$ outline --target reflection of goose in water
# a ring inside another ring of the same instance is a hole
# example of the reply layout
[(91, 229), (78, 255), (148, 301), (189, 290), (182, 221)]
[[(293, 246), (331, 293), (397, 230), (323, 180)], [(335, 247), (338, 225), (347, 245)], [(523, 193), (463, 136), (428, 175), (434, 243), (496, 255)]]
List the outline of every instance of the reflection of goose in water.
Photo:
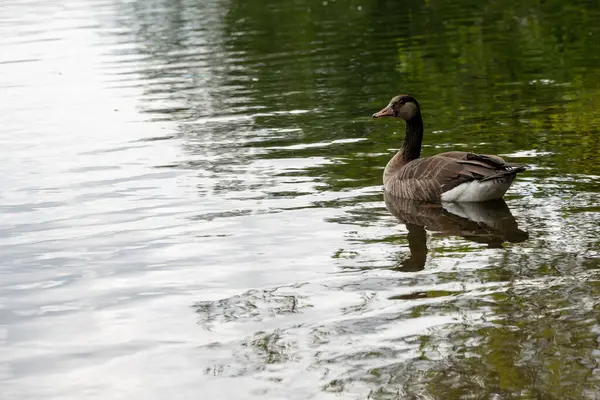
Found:
[(459, 236), (478, 243), (484, 243), (493, 248), (501, 248), (503, 242), (521, 242), (528, 239), (528, 233), (519, 229), (516, 221), (505, 201), (501, 199), (483, 203), (424, 203), (383, 193), (387, 210), (407, 226), (410, 257), (402, 262), (401, 271), (418, 271), (424, 268), (427, 252), (426, 229), (441, 236)]

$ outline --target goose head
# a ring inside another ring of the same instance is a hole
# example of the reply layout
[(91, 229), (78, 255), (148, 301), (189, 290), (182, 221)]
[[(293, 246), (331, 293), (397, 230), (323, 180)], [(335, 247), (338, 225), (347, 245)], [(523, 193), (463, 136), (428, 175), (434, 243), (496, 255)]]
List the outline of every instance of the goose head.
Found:
[(406, 95), (400, 95), (393, 97), (387, 106), (372, 116), (374, 118), (389, 117), (387, 116), (401, 118), (408, 121), (420, 114), (420, 108), (418, 103), (414, 97), (404, 94)]

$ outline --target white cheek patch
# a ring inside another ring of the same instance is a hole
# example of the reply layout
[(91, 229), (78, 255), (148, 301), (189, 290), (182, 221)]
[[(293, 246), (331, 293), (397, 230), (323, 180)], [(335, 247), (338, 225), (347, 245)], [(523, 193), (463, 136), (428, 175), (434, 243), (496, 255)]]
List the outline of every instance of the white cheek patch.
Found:
[(406, 119), (409, 119), (416, 115), (416, 114), (418, 110), (417, 105), (412, 102), (407, 102), (402, 106), (400, 110), (400, 114)]

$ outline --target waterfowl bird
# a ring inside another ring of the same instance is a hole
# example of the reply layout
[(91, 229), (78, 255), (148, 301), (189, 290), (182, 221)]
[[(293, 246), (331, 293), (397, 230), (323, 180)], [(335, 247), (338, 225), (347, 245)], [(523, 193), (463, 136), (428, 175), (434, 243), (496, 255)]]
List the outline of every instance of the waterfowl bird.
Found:
[(386, 165), (383, 176), (383, 185), (385, 191), (395, 196), (421, 201), (472, 202), (482, 202), (502, 198), (514, 180), (517, 174), (525, 170), (526, 166), (522, 164), (509, 163), (497, 155), (486, 155), (457, 151), (447, 152), (419, 159), (423, 135), (423, 122), (419, 104), (415, 98), (409, 95), (400, 95), (391, 99), (390, 103), (380, 111), (374, 114), (372, 118), (395, 117), (404, 119), (406, 124), (405, 135), (402, 147)]

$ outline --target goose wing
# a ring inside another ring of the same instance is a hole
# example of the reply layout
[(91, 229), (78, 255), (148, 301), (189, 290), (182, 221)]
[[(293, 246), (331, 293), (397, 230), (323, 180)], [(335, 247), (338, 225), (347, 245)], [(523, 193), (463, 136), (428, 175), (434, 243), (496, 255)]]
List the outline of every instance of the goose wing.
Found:
[(433, 201), (439, 200), (442, 194), (464, 183), (475, 181), (483, 181), (497, 179), (508, 175), (512, 175), (525, 170), (525, 165), (508, 163), (498, 156), (481, 155), (473, 153), (449, 152), (430, 157), (413, 160), (401, 168), (385, 185), (386, 190), (395, 195), (416, 200)]
[(517, 164), (507, 163), (502, 157), (495, 155), (487, 155), (479, 154), (468, 152), (455, 151), (446, 152), (437, 154), (436, 156), (440, 156), (462, 160), (475, 161), (477, 160), (485, 162), (489, 164), (501, 166), (520, 165), (522, 164)]

